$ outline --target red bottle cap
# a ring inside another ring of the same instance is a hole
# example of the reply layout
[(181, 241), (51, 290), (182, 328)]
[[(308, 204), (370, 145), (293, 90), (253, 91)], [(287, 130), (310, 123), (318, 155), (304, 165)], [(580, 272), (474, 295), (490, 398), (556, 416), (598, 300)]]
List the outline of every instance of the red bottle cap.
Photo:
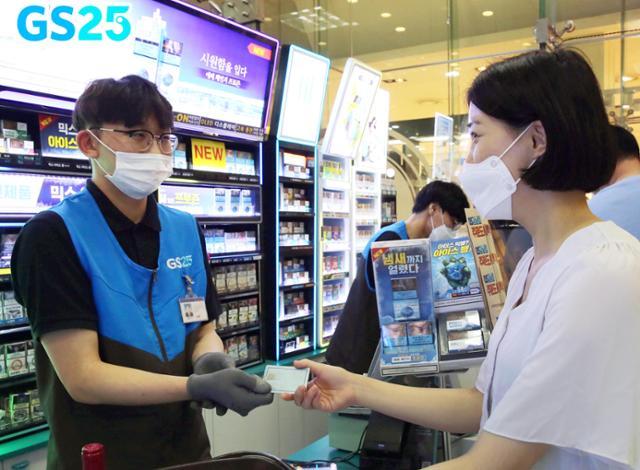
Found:
[(104, 453), (104, 445), (99, 443), (91, 443), (84, 445), (82, 449), (82, 454), (87, 456)]

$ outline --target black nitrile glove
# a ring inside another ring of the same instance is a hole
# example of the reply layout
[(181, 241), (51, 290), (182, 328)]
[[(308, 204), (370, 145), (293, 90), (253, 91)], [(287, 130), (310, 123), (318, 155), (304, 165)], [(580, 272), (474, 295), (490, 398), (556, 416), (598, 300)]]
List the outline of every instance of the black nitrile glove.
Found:
[(213, 373), (200, 375), (192, 374), (187, 381), (187, 390), (192, 400), (199, 401), (209, 400), (234, 411), (245, 417), (250, 411), (259, 406), (270, 404), (274, 400), (271, 391), (271, 386), (265, 381), (256, 376), (250, 375), (238, 369), (233, 368), (221, 370)]
[[(235, 367), (235, 360), (226, 354), (221, 352), (204, 353), (196, 360), (193, 366), (194, 374), (201, 375), (216, 372), (225, 369)], [(226, 414), (227, 408), (221, 405), (214, 403), (210, 400), (206, 400), (201, 402), (194, 402), (195, 407), (200, 407), (208, 409), (216, 408), (216, 413), (218, 416), (222, 416)]]

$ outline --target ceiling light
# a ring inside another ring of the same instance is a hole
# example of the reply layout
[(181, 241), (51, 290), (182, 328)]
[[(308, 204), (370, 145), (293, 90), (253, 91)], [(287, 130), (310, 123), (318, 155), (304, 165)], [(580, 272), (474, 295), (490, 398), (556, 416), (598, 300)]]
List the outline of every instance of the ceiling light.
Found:
[(390, 18), (392, 16), (391, 13), (387, 12), (384, 12), (379, 15), (383, 18)]
[(445, 76), (450, 77), (458, 77), (460, 74), (461, 73), (457, 70), (453, 70), (445, 73)]
[(387, 168), (385, 172), (386, 177), (389, 178), (394, 178), (396, 173), (394, 168)]
[(527, 47), (533, 46), (532, 45), (532, 43), (530, 42), (524, 42), (523, 41), (522, 46)]
[(477, 71), (482, 72), (486, 70), (487, 68), (487, 67), (483, 65), (484, 66), (480, 66), (476, 68)]
[(399, 78), (395, 80), (395, 82), (400, 83), (402, 83), (408, 81), (404, 78)]
[(264, 22), (271, 22), (272, 20), (272, 18), (270, 17), (265, 17), (264, 20)]
[(494, 12), (490, 10), (486, 10), (481, 12), (484, 17), (490, 17), (494, 15)]
[(328, 44), (324, 41), (319, 41), (318, 44), (318, 46), (325, 46)]
[(352, 26), (356, 27), (360, 25), (359, 24), (358, 22), (352, 22), (351, 25)]
[(297, 16), (299, 13), (296, 11), (292, 11), (291, 14), (293, 16)]
[(459, 63), (455, 62), (454, 62), (450, 64), (452, 68), (453, 67), (458, 67), (459, 65)]
[(624, 105), (622, 105), (622, 109), (626, 110), (630, 108), (630, 105), (626, 104)]
[(625, 82), (631, 81), (634, 80), (634, 77), (628, 76), (622, 76), (622, 81)]
[(394, 125), (392, 125), (391, 128), (394, 129), (398, 129), (400, 126), (396, 124)]
[(301, 13), (307, 13), (311, 10), (307, 9), (303, 9), (302, 11), (301, 9)]
[(459, 54), (458, 51), (452, 51), (451, 54), (453, 56), (457, 56)]
[(316, 6), (315, 5), (314, 10), (321, 10), (322, 8), (322, 6)]
[(347, 2), (353, 4), (358, 3), (358, 0), (347, 0)]
[(401, 32), (405, 32), (406, 30), (406, 28), (402, 26), (399, 26), (395, 28), (395, 31), (400, 33)]

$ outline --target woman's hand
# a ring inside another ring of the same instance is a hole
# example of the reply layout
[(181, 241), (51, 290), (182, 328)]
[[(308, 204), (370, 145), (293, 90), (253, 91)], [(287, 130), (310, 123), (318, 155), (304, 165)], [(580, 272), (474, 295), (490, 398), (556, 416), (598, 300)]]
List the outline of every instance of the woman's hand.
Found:
[(283, 394), (282, 398), (287, 401), (294, 401), (299, 406), (306, 409), (314, 409), (326, 412), (334, 412), (356, 404), (356, 388), (360, 376), (348, 372), (344, 369), (307, 360), (294, 361), (294, 366), (299, 369), (310, 368), (311, 373), (316, 377), (305, 386), (299, 387), (294, 394)]

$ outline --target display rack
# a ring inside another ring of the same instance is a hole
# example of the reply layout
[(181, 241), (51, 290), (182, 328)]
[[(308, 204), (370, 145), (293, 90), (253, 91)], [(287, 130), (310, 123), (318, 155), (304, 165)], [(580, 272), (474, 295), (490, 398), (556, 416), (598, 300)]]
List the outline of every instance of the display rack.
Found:
[(318, 231), (318, 162), (316, 146), (324, 101), (329, 64), (329, 59), (295, 46), (283, 46), (279, 75), (285, 79), (279, 81), (274, 101), (274, 127), (278, 132), (266, 143), (266, 154), (269, 167), (265, 167), (265, 187), (272, 191), (265, 198), (265, 212), (273, 215), (265, 224), (265, 253), (269, 270), (265, 285), (268, 317), (267, 352), (271, 359), (278, 360), (315, 349), (316, 345), (318, 271), (317, 265)]
[(394, 178), (390, 178), (385, 175), (381, 175), (381, 226), (384, 227), (397, 222), (397, 192)]
[[(71, 119), (74, 102), (92, 79), (140, 74), (154, 82), (173, 107), (173, 125), (181, 140), (174, 156), (174, 173), (156, 193), (161, 203), (192, 213), (204, 230), (208, 254), (224, 312), (216, 326), (228, 352), (245, 368), (263, 362), (262, 231), (262, 151), (268, 124), (279, 45), (278, 40), (178, 0), (142, 0), (116, 20), (129, 26), (113, 36), (111, 30), (100, 43), (101, 54), (97, 54), (78, 36), (47, 43), (47, 47), (14, 31), (1, 38), (6, 63), (0, 78), (0, 238), (2, 253), (0, 264), (0, 442), (10, 441), (46, 428), (37, 397), (30, 333), (22, 308), (13, 300), (8, 263), (12, 244), (21, 226), (33, 215), (54, 205), (82, 189), (91, 173), (91, 164), (79, 151)], [(48, 67), (65, 61), (71, 53), (83, 67)]]
[[(187, 167), (179, 170), (160, 187), (157, 197), (160, 203), (190, 213), (195, 217), (202, 229), (213, 278), (223, 311), (214, 325), (227, 353), (236, 360), (238, 367), (243, 368), (259, 364), (263, 359), (263, 335), (262, 318), (263, 306), (261, 286), (262, 274), (262, 192), (260, 184), (261, 177), (262, 144), (234, 139), (206, 139), (199, 136), (182, 135), (180, 149), (186, 153), (174, 155), (174, 165), (184, 160)], [(204, 155), (215, 155), (215, 160), (200, 158)]]
[(21, 305), (15, 300), (10, 278), (10, 261), (13, 244), (24, 221), (24, 217), (6, 217), (0, 225), (0, 443), (13, 439), (19, 436), (46, 428), (46, 422), (42, 413), (35, 378), (35, 352), (26, 313)]
[[(358, 165), (363, 155), (360, 147), (364, 135), (376, 133), (376, 119), (371, 117), (381, 78), (381, 73), (354, 59), (349, 59), (346, 64), (331, 113), (322, 145), (321, 174), (319, 189), (322, 222), (321, 235), (320, 265), (322, 272), (322, 288), (319, 292), (318, 303), (321, 307), (319, 313), (318, 343), (323, 347), (328, 346), (337, 326), (355, 274), (356, 255), (365, 238), (364, 231), (368, 233), (378, 225), (378, 207), (375, 177), (372, 188), (363, 183), (359, 176), (367, 173), (367, 169)], [(374, 139), (366, 145), (374, 147), (378, 144)], [(355, 210), (359, 205), (370, 209)], [(382, 125), (386, 134), (388, 126)]]
[(321, 164), (321, 178), (319, 188), (321, 195), (321, 213), (322, 221), (320, 246), (322, 273), (319, 302), (322, 306), (319, 322), (318, 341), (321, 346), (326, 346), (333, 335), (348, 293), (352, 275), (351, 259), (352, 247), (352, 220), (351, 203), (352, 191), (351, 186), (352, 160), (348, 158), (324, 155)]

